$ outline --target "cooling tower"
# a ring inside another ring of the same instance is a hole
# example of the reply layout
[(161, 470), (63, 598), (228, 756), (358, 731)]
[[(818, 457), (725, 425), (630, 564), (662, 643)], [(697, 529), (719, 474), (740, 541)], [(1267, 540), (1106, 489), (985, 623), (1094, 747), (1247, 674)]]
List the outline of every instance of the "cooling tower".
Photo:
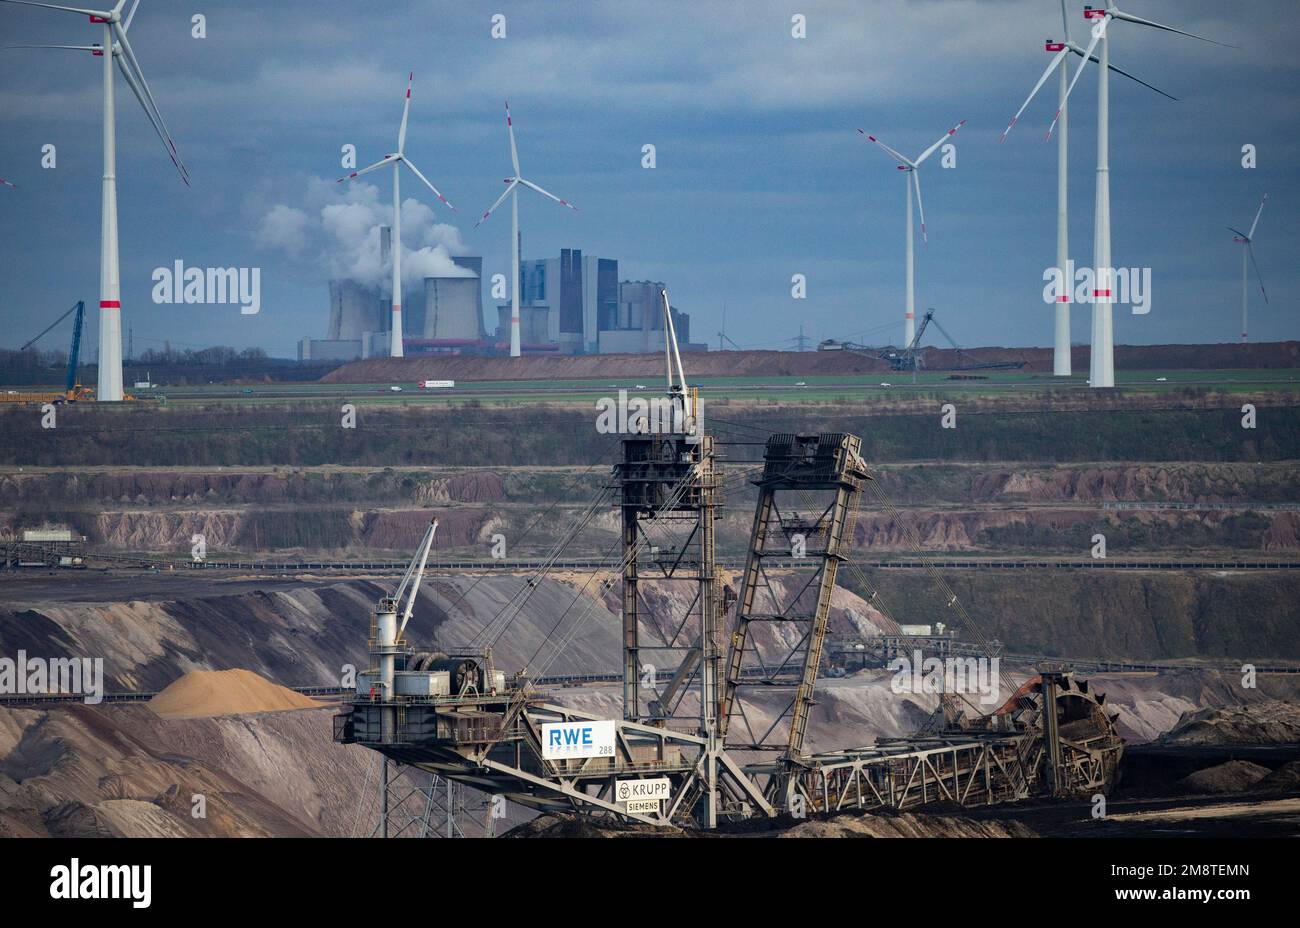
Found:
[[(523, 305), (520, 309), (521, 345), (544, 345), (552, 343), (547, 329), (551, 310), (549, 306), (535, 306)], [(502, 337), (508, 339), (510, 331), (511, 306), (507, 304), (498, 307), (499, 321), (498, 331), (502, 333)]]
[(365, 332), (377, 331), (381, 329), (380, 299), (376, 288), (365, 286), (353, 280), (331, 280), (329, 284), (330, 296), (330, 316), (327, 340), (345, 340), (360, 339)]
[(424, 280), (425, 304), (423, 338), (434, 340), (478, 340), (484, 336), (479, 303), (480, 283), (478, 277), (431, 277)]

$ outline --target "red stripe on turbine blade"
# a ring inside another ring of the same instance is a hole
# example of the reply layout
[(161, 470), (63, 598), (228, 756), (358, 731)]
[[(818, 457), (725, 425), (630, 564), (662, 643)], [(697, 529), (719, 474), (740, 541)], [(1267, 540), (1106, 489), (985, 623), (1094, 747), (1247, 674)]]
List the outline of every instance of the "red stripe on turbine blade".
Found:
[(120, 309), (120, 301), (116, 300), (100, 300), (100, 308), (116, 308)]
[(1112, 292), (1110, 289), (1105, 289), (1103, 290), (1094, 290), (1094, 296), (1111, 298)]

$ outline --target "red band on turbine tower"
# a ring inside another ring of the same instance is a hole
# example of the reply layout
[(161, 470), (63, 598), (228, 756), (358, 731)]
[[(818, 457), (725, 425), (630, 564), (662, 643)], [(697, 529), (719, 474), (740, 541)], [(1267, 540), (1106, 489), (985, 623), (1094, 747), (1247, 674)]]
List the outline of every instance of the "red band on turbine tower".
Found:
[(1111, 289), (1105, 289), (1103, 290), (1094, 290), (1094, 296), (1101, 297), (1111, 297), (1112, 293)]
[(121, 305), (119, 300), (100, 300), (100, 309), (109, 308), (113, 308), (120, 309)]
[(1070, 299), (1069, 295), (1058, 295), (1055, 301), (1062, 303), (1069, 303)]

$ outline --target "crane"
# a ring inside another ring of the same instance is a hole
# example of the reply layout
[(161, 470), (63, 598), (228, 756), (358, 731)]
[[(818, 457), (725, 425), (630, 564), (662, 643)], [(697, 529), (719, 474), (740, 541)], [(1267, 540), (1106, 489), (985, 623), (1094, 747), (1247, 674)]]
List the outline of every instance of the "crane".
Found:
[(82, 386), (78, 380), (79, 353), (84, 320), (85, 301), (78, 301), (40, 333), (21, 346), (20, 351), (28, 350), (45, 335), (59, 325), (70, 315), (75, 314), (64, 389), (61, 393), (30, 393), (6, 394), (5, 399), (20, 402), (47, 402), (60, 403), (94, 399), (94, 391)]

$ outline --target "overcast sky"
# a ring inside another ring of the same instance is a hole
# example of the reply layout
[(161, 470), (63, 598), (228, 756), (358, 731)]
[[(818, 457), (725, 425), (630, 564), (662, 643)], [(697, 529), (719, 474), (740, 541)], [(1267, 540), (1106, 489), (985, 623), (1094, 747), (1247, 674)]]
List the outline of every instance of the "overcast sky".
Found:
[[(574, 213), (532, 194), (520, 201), (525, 258), (551, 257), (564, 246), (619, 260), (621, 278), (664, 280), (676, 305), (691, 314), (693, 340), (716, 342), (725, 301), (728, 335), (745, 347), (781, 347), (798, 333), (882, 343), (903, 337), (904, 178), (887, 154), (862, 140), (859, 126), (912, 157), (962, 118), (955, 170), (929, 160), (921, 172), (930, 244), (917, 243), (916, 296), (962, 344), (1050, 345), (1052, 309), (1043, 302), (1042, 270), (1054, 262), (1056, 145), (1043, 140), (1056, 106), (1053, 81), (1002, 145), (1000, 134), (1049, 59), (1042, 40), (1062, 33), (1056, 0), (876, 0), (872, 2), (400, 2), (144, 0), (129, 36), (193, 181), (183, 186), (124, 81), (116, 81), (123, 321), (134, 329), (136, 348), (225, 344), (292, 356), (297, 338), (326, 334), (329, 278), (347, 233), (335, 221), (355, 205), (383, 218), (392, 198), (386, 171), (344, 193), (339, 147), (353, 143), (364, 166), (394, 149), (407, 71), (416, 73), (406, 153), (461, 211), (452, 214), (405, 174), (407, 246), (483, 255), (485, 276), (509, 271), (509, 209), (472, 228), (511, 172), (502, 101), (511, 102), (524, 175), (581, 207)], [(1111, 81), (1113, 264), (1153, 269), (1151, 312), (1140, 317), (1116, 307), (1117, 343), (1222, 342), (1238, 338), (1241, 254), (1226, 226), (1248, 227), (1263, 192), (1270, 194), (1255, 246), (1272, 304), (1264, 305), (1252, 280), (1251, 340), (1300, 338), (1297, 196), (1300, 5), (1291, 0), (1128, 0), (1129, 12), (1240, 46), (1227, 49), (1122, 22), (1111, 29), (1111, 60), (1180, 99), (1174, 103), (1118, 76)], [(0, 175), (19, 188), (0, 187), (0, 344), (15, 348), (78, 299), (98, 300), (102, 145), (100, 60), (80, 51), (0, 51)], [(262, 310), (253, 316), (226, 305), (154, 305), (151, 274), (179, 260), (187, 266), (261, 267)], [(1075, 91), (1071, 125), (1071, 251), (1078, 264), (1091, 264), (1097, 82), (1091, 65)], [(101, 33), (81, 16), (0, 3), (0, 41), (75, 44), (101, 41)], [(1068, 2), (1075, 41), (1087, 40), (1079, 2)], [(791, 299), (791, 274), (807, 277), (807, 299)], [(1074, 341), (1087, 341), (1086, 308), (1073, 319)], [(1258, 168), (1241, 168), (1244, 144), (1257, 146)], [(205, 14), (207, 38), (191, 38), (193, 13)], [(790, 36), (795, 13), (807, 16), (806, 39)], [(57, 146), (57, 168), (40, 167), (45, 144)], [(494, 13), (506, 16), (506, 38), (491, 38)], [(657, 167), (641, 168), (645, 144), (656, 145)]]

